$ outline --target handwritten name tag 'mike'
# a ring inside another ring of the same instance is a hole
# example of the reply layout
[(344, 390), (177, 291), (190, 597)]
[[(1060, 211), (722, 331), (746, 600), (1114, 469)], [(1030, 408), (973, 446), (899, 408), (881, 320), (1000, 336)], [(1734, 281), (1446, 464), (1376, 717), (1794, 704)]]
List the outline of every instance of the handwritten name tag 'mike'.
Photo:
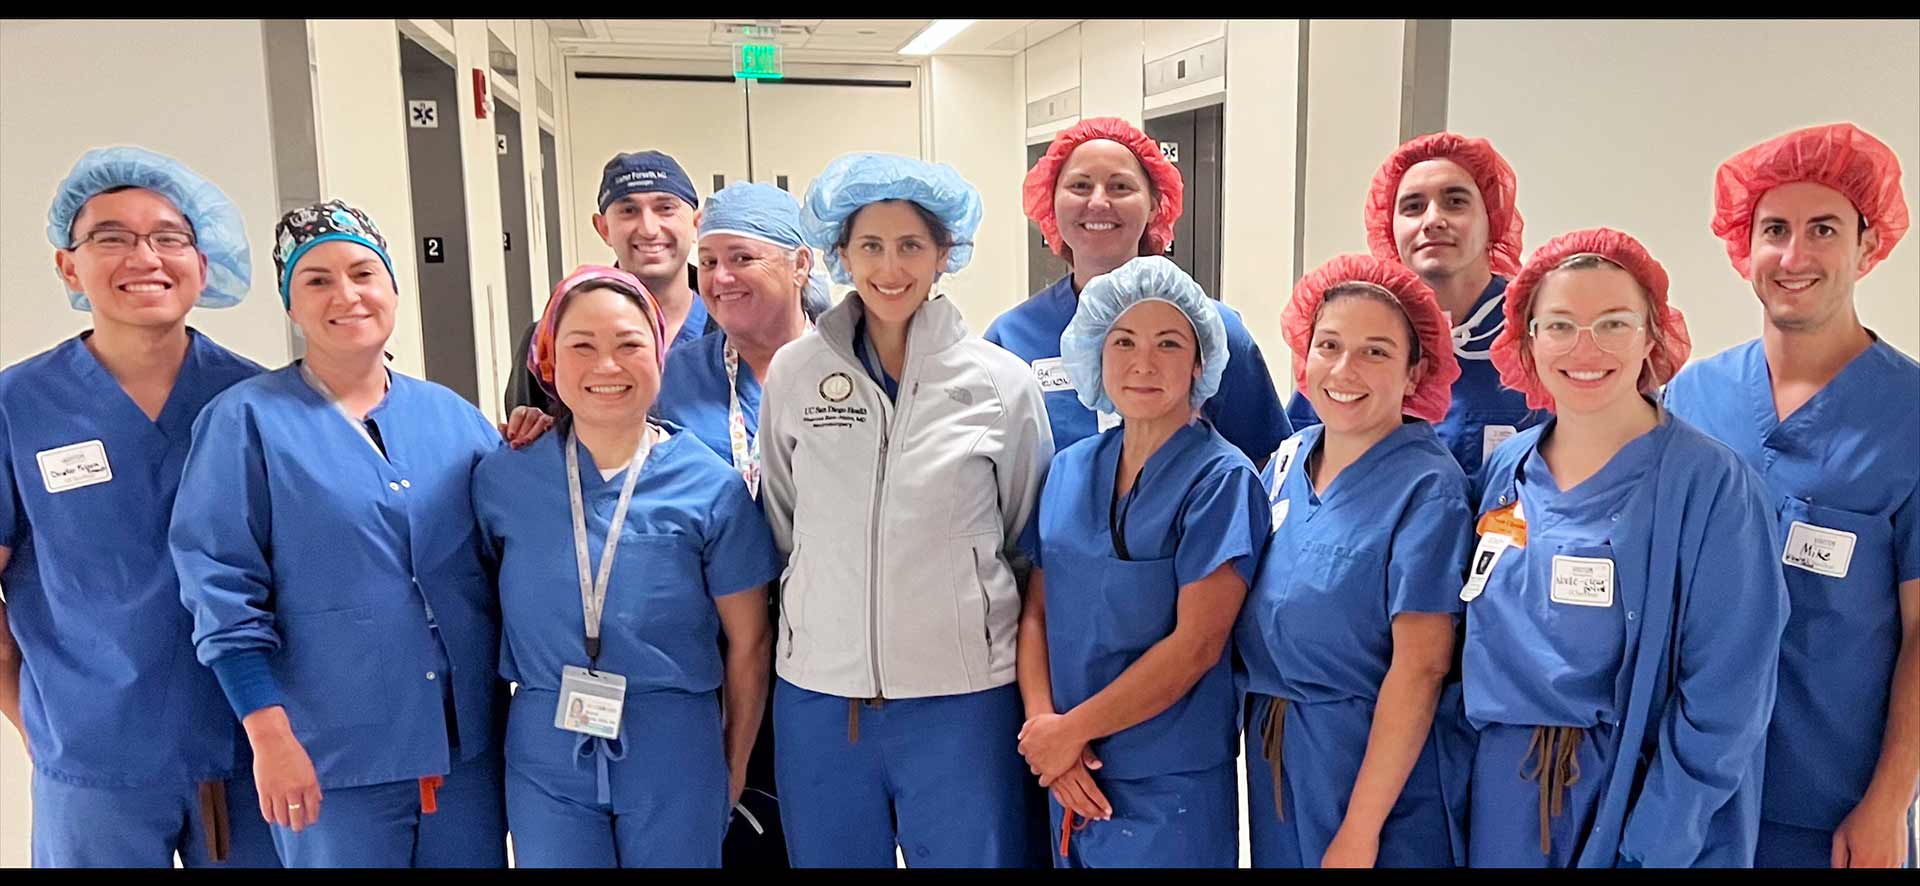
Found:
[(1857, 542), (1857, 535), (1851, 532), (1821, 527), (1798, 521), (1792, 521), (1782, 561), (1786, 565), (1835, 578), (1845, 578), (1849, 570), (1851, 557)]
[(112, 472), (101, 440), (97, 439), (38, 452), (36, 456), (47, 492), (52, 494), (111, 481)]

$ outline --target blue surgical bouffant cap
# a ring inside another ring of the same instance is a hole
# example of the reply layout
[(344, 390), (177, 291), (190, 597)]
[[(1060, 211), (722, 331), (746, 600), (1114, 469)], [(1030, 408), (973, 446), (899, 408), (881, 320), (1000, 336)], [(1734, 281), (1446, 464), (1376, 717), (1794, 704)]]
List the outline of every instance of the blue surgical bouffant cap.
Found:
[(965, 267), (972, 257), (974, 236), (984, 214), (978, 191), (949, 165), (928, 163), (897, 154), (858, 152), (838, 156), (813, 182), (803, 202), (801, 229), (809, 245), (823, 256), (834, 281), (850, 286), (853, 281), (837, 249), (842, 228), (860, 208), (872, 203), (891, 200), (908, 200), (931, 212), (948, 232), (953, 244), (942, 272), (953, 273)]
[(1091, 279), (1080, 295), (1076, 311), (1060, 339), (1063, 365), (1084, 407), (1101, 412), (1116, 412), (1114, 403), (1103, 387), (1102, 356), (1106, 336), (1116, 321), (1134, 305), (1151, 300), (1165, 301), (1181, 311), (1193, 327), (1202, 371), (1190, 390), (1190, 405), (1197, 409), (1218, 391), (1229, 357), (1224, 324), (1217, 306), (1185, 271), (1163, 256), (1145, 256), (1132, 259), (1115, 270)]
[[(173, 158), (139, 147), (118, 146), (94, 149), (83, 154), (57, 189), (48, 212), (47, 238), (58, 250), (75, 247), (73, 224), (85, 204), (95, 196), (114, 188), (133, 187), (154, 191), (169, 200), (192, 227), (197, 251), (207, 259), (206, 281), (195, 305), (219, 309), (240, 303), (249, 291), (251, 276), (250, 253), (242, 213), (218, 187)], [(69, 290), (68, 297), (73, 309), (87, 311), (92, 307), (85, 293)]]

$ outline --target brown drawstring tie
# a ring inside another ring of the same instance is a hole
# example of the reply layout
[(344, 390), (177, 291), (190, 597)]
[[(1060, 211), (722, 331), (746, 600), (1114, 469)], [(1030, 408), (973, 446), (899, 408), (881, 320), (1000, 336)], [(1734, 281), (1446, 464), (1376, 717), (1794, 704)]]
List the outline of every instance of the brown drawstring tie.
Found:
[(1261, 729), (1263, 758), (1268, 762), (1271, 772), (1275, 811), (1279, 821), (1285, 821), (1283, 796), (1282, 754), (1285, 712), (1288, 706), (1288, 699), (1272, 697), (1269, 708)]
[(1578, 750), (1585, 731), (1579, 727), (1557, 726), (1536, 726), (1521, 764), (1523, 778), (1539, 782), (1540, 789), (1539, 812), (1541, 850), (1544, 856), (1550, 856), (1550, 818), (1563, 814), (1566, 793), (1581, 777), (1578, 759)]
[(848, 729), (848, 740), (851, 745), (859, 741), (859, 707), (863, 704), (876, 710), (884, 706), (886, 700), (883, 696), (870, 699), (849, 698)]
[(231, 835), (227, 801), (224, 782), (219, 780), (201, 781), (198, 788), (199, 805), (209, 857), (212, 862), (223, 863), (229, 860)]

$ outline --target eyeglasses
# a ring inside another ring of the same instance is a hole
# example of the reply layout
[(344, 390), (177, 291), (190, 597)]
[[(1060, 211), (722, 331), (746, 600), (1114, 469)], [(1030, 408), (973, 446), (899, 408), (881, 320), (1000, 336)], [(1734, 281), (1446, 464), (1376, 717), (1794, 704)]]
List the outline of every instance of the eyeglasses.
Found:
[(1569, 317), (1557, 316), (1531, 319), (1527, 331), (1547, 353), (1557, 356), (1570, 352), (1576, 345), (1581, 331), (1590, 333), (1595, 344), (1604, 351), (1616, 354), (1632, 345), (1637, 335), (1645, 329), (1645, 319), (1635, 311), (1622, 310), (1604, 314), (1586, 326), (1576, 324)]
[(104, 255), (122, 255), (132, 252), (140, 241), (145, 240), (157, 254), (168, 256), (180, 256), (191, 252), (195, 246), (195, 239), (190, 233), (172, 230), (164, 230), (143, 234), (121, 229), (97, 229), (90, 232), (75, 245), (76, 249), (83, 245), (90, 245)]

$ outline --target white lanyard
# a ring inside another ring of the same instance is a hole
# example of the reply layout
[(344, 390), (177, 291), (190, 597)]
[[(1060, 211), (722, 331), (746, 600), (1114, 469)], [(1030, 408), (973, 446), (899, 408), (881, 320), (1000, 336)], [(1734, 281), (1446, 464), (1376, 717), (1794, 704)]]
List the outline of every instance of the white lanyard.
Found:
[[(331, 390), (309, 367), (303, 359), (300, 364), (300, 372), (304, 380), (316, 391), (329, 401), (336, 411), (383, 460), (387, 460), (387, 455), (373, 439), (364, 421), (355, 417), (342, 405), (337, 397)], [(391, 381), (389, 376), (386, 387), (390, 391)]]
[(627, 467), (617, 505), (608, 528), (597, 572), (590, 582), (589, 546), (577, 450), (577, 440), (571, 432), (565, 442), (573, 535), (576, 551), (577, 570), (582, 600), (587, 653), (591, 664), (597, 661), (600, 645), (600, 624), (609, 579), (625, 516), (629, 506), (638, 475), (652, 447), (653, 432), (651, 426), (643, 425), (640, 447)]
[(1489, 315), (1503, 307), (1503, 299), (1489, 299), (1463, 323), (1452, 327), (1450, 331), (1456, 355), (1460, 359), (1485, 361), (1491, 359), (1490, 351), (1484, 348), (1469, 350), (1469, 345), (1489, 340), (1499, 335), (1504, 327), (1504, 322), (1496, 323), (1490, 330), (1477, 334), (1473, 332), (1474, 327), (1485, 321)]

